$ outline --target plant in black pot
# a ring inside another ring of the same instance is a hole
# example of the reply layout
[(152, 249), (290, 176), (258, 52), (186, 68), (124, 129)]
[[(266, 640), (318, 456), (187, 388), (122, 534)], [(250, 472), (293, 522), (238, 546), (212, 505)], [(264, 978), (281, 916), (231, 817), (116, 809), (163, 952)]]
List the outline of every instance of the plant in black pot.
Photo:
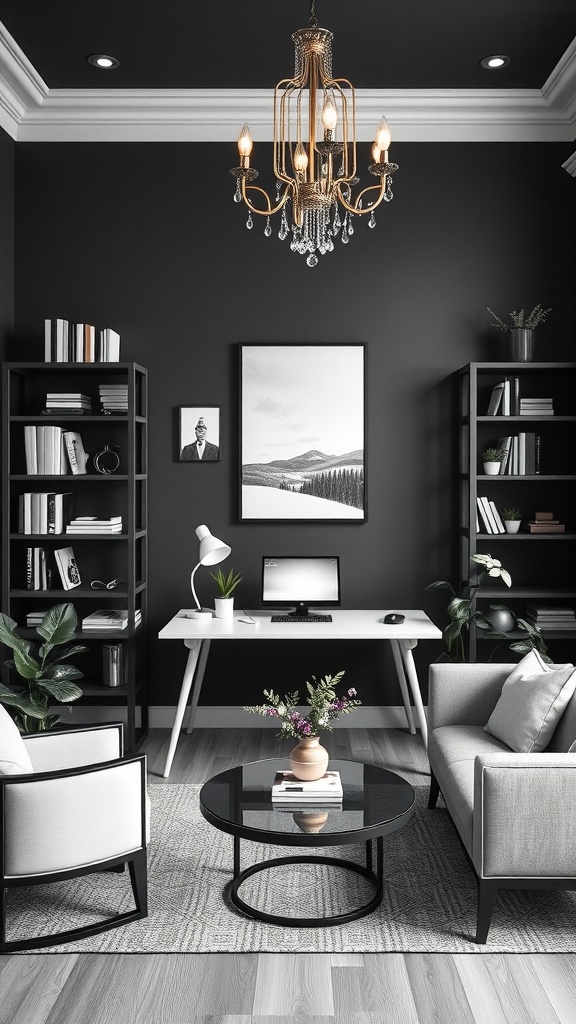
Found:
[(88, 650), (86, 646), (69, 643), (74, 640), (77, 626), (77, 617), (73, 604), (63, 603), (53, 607), (46, 612), (36, 630), (43, 640), (36, 650), (33, 642), (20, 636), (17, 631), (17, 623), (4, 613), (0, 613), (0, 642), (12, 649), (14, 657), (4, 663), (11, 669), (19, 674), (21, 681), (15, 691), (0, 682), (0, 702), (15, 710), (14, 719), (21, 733), (28, 734), (52, 729), (60, 720), (59, 714), (49, 714), (49, 702), (69, 703), (82, 696), (82, 690), (72, 681), (83, 677), (83, 672), (69, 664), (64, 664), (70, 657)]
[(490, 307), (486, 307), (494, 319), (492, 326), (504, 332), (511, 332), (512, 346), (512, 359), (519, 361), (529, 361), (533, 359), (534, 339), (534, 332), (536, 328), (545, 322), (552, 308), (544, 309), (539, 302), (528, 314), (524, 309), (518, 311), (514, 310), (509, 313), (510, 322), (504, 321), (494, 313)]

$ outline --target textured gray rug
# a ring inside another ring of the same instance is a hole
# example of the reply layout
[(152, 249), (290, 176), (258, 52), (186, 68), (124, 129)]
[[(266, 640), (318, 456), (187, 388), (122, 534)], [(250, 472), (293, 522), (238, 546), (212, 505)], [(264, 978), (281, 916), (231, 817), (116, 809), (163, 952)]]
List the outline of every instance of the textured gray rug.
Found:
[[(199, 785), (150, 785), (153, 840), (149, 848), (149, 917), (80, 942), (52, 947), (47, 952), (300, 952), (576, 952), (576, 897), (575, 893), (503, 891), (498, 898), (487, 946), (474, 944), (476, 884), (445, 810), (427, 811), (427, 791), (417, 790), (417, 810), (410, 824), (385, 840), (385, 895), (382, 905), (370, 916), (349, 924), (325, 928), (289, 928), (257, 922), (240, 915), (222, 895), (232, 870), (232, 839), (206, 823), (198, 810)], [(35, 934), (40, 929), (58, 931), (97, 918), (132, 906), (128, 875), (105, 873), (56, 885), (9, 893), (10, 937)], [(339, 911), (367, 900), (364, 880), (340, 869), (292, 866), (259, 874), (244, 884), (242, 892), (247, 902), (295, 917)], [(268, 856), (289, 856), (295, 850), (242, 842), (242, 867)], [(363, 845), (316, 851), (361, 861)]]

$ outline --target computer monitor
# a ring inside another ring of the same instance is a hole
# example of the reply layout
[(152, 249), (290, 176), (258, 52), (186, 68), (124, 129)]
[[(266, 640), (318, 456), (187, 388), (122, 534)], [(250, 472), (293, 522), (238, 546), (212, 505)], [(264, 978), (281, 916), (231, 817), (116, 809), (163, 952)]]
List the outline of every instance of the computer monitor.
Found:
[(340, 572), (338, 556), (264, 556), (262, 574), (262, 608), (277, 608), (294, 607), (290, 614), (297, 616), (308, 615), (310, 605), (326, 608), (338, 607), (340, 603)]

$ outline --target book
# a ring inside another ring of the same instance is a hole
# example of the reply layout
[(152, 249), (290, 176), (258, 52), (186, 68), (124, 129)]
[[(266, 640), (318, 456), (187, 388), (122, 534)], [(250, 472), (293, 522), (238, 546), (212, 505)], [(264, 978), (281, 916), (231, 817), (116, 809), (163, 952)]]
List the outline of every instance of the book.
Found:
[(494, 534), (500, 533), (499, 532), (495, 519), (492, 513), (490, 506), (490, 502), (486, 496), (480, 496), (480, 500), (484, 509), (486, 513), (487, 518), (490, 523), (491, 528), (490, 532)]
[[(91, 613), (82, 620), (82, 629), (89, 631), (90, 629), (103, 631), (116, 630), (122, 630), (128, 627), (128, 616), (129, 614), (127, 609), (100, 609)], [(136, 609), (135, 616), (135, 627), (141, 623), (141, 612)]]
[(501, 381), (493, 387), (487, 411), (487, 415), (497, 415), (499, 409), (502, 403), (503, 392), (505, 385), (505, 381)]
[(535, 475), (539, 475), (541, 471), (541, 436), (537, 434), (535, 436)]
[(478, 508), (485, 532), (488, 534), (492, 534), (493, 532), (491, 525), (486, 512), (483, 505), (480, 497), (478, 495), (477, 500)]
[(84, 324), (84, 362), (95, 362), (95, 326), (90, 324)]
[(490, 510), (491, 511), (496, 524), (498, 533), (505, 533), (506, 530), (494, 501), (490, 500), (489, 502)]
[(559, 520), (554, 520), (554, 516), (553, 512), (543, 511), (536, 511), (533, 518), (537, 521), (557, 521)]
[(87, 470), (86, 466), (88, 457), (84, 449), (80, 433), (73, 431), (63, 431), (63, 438), (71, 470), (73, 475), (79, 475), (86, 474)]
[(512, 436), (508, 436), (499, 439), (497, 446), (505, 451), (505, 456), (502, 460), (499, 475), (506, 475), (508, 471), (508, 464), (512, 440)]
[(54, 514), (54, 528), (53, 532), (56, 534), (62, 534), (72, 518), (74, 514), (74, 494), (70, 492), (54, 494), (54, 503), (55, 507)]
[(511, 415), (515, 416), (519, 415), (520, 409), (520, 377), (514, 376), (511, 381)]
[(280, 771), (276, 773), (272, 788), (272, 801), (300, 803), (307, 801), (341, 803), (343, 795), (343, 790), (339, 771), (327, 771), (321, 779), (312, 781), (299, 780), (291, 771)]
[(525, 432), (519, 432), (518, 437), (518, 475), (526, 475), (526, 436)]
[(68, 590), (72, 589), (80, 585), (81, 579), (72, 547), (65, 547), (54, 551), (55, 560), (59, 571), (63, 589)]
[(25, 456), (26, 464), (26, 473), (29, 475), (38, 475), (38, 470), (36, 440), (36, 427), (33, 425), (24, 425)]
[(506, 377), (504, 384), (503, 394), (502, 399), (502, 415), (510, 416), (511, 412), (511, 392), (510, 379)]
[(67, 320), (63, 319), (55, 319), (55, 362), (69, 362), (68, 341), (68, 333), (69, 325)]
[(104, 362), (118, 362), (120, 358), (120, 335), (115, 331), (110, 328), (104, 328), (99, 333), (99, 353), (98, 360)]
[(536, 523), (528, 522), (525, 527), (526, 531), (532, 533), (565, 533), (565, 524), (552, 524)]

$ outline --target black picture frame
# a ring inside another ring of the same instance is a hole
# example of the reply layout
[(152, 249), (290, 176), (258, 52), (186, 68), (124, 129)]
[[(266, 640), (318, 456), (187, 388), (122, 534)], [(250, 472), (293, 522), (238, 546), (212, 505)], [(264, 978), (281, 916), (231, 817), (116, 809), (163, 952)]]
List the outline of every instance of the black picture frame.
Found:
[[(179, 406), (179, 461), (191, 462), (216, 462), (222, 459), (220, 406), (209, 405)], [(197, 443), (203, 433), (204, 439), (204, 445), (200, 455)], [(197, 431), (197, 428), (202, 422), (206, 429)]]
[(241, 522), (361, 523), (367, 520), (366, 487), (366, 343), (256, 343), (240, 342), (239, 346), (240, 414), (239, 434), (240, 440), (239, 518)]

